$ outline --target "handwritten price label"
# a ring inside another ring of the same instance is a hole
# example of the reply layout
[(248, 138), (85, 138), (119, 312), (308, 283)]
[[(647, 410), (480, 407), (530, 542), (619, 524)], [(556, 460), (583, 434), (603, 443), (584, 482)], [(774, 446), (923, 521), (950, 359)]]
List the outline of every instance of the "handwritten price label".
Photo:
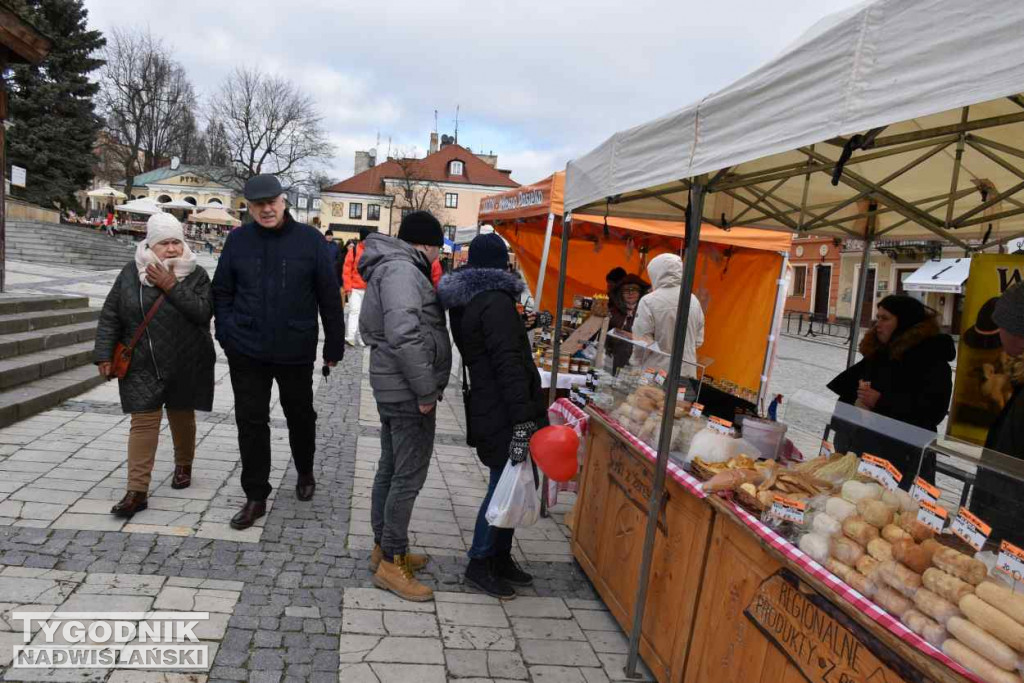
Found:
[(916, 477), (911, 492), (911, 497), (916, 501), (926, 501), (935, 504), (941, 496), (941, 491), (920, 477)]
[(921, 500), (917, 518), (921, 522), (937, 532), (942, 532), (948, 518), (948, 514), (946, 510), (932, 502), (927, 500)]
[(1024, 580), (1024, 550), (1006, 541), (1002, 541), (996, 565), (996, 569), (1003, 572), (1011, 577), (1015, 581), (1020, 581)]
[(991, 532), (991, 527), (964, 507), (961, 508), (951, 527), (951, 531), (976, 550), (980, 551)]
[(693, 403), (690, 409), (690, 416), (693, 417), (698, 418), (702, 416), (704, 408), (703, 404)]
[(708, 427), (713, 430), (721, 434), (732, 436), (732, 422), (713, 416), (709, 420)]
[(656, 369), (652, 368), (647, 368), (641, 373), (640, 383), (643, 385), (648, 385), (652, 384), (655, 380), (657, 373)]
[(667, 380), (667, 372), (661, 369), (654, 378), (654, 381), (657, 386), (662, 387), (666, 384)]
[(888, 461), (873, 455), (865, 453), (862, 456), (858, 469), (858, 474), (868, 477), (873, 479), (889, 491), (893, 491), (897, 490), (902, 479), (902, 473)]
[(770, 510), (770, 514), (778, 519), (800, 525), (804, 524), (806, 509), (806, 504), (801, 501), (790, 499), (780, 495), (775, 495), (772, 506)]
[(826, 440), (822, 440), (819, 452), (819, 457), (823, 457), (827, 458), (833, 456), (835, 453), (835, 449), (834, 445), (830, 442)]

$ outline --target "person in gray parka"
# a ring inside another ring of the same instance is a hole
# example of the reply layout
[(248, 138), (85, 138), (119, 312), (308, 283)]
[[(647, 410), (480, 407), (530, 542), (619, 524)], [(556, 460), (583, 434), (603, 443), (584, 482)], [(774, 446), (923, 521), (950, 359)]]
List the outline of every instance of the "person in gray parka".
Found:
[(415, 500), (426, 479), (434, 439), (437, 403), (441, 398), (451, 370), (451, 345), (442, 308), (430, 279), (432, 263), (438, 258), (444, 235), (439, 221), (425, 211), (415, 211), (403, 217), (397, 238), (374, 234), (368, 235), (358, 269), (367, 286), (360, 316), (360, 333), (365, 343), (371, 347), (370, 380), (381, 421), (381, 456), (372, 490), (371, 521), (375, 542), (371, 562), (374, 584), (411, 601), (432, 600), (432, 590), (416, 581), (413, 572), (426, 564), (426, 556), (408, 554), (408, 528)]
[(210, 278), (186, 243), (181, 224), (171, 215), (163, 212), (148, 219), (146, 239), (138, 244), (134, 261), (126, 265), (115, 280), (101, 311), (95, 340), (94, 359), (102, 376), (113, 380), (112, 362), (117, 343), (127, 346), (158, 299), (164, 297), (149, 324), (145, 328), (133, 352), (127, 374), (118, 381), (122, 411), (132, 414), (128, 448), (127, 493), (110, 511), (118, 517), (129, 518), (148, 507), (147, 501), (163, 413), (165, 408), (174, 445), (175, 466), (170, 487), (180, 489), (190, 486), (195, 447), (195, 410), (210, 411), (213, 405), (215, 353), (210, 328), (213, 311)]

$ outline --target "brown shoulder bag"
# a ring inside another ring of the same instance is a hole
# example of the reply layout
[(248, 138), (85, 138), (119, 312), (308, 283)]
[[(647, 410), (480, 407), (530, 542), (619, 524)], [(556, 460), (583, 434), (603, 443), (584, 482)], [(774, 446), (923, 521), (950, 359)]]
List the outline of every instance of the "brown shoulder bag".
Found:
[(128, 346), (118, 342), (114, 349), (110, 376), (119, 379), (124, 379), (129, 369), (134, 349), (158, 310), (165, 298), (165, 294), (161, 294), (151, 307), (142, 322), (136, 330)]

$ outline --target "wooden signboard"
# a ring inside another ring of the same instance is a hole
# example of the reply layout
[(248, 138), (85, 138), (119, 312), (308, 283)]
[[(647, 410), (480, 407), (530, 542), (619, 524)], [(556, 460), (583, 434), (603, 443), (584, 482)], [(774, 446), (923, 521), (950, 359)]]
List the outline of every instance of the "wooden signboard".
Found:
[(744, 611), (745, 616), (783, 653), (810, 683), (890, 683), (919, 680), (918, 675), (870, 634), (847, 617), (826, 599), (804, 584), (791, 572), (783, 568), (763, 581)]

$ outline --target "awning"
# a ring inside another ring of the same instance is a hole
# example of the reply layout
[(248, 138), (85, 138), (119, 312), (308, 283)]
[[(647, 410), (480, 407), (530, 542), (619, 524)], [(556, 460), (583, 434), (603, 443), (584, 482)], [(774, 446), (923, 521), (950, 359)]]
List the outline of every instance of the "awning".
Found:
[(206, 223), (236, 227), (241, 225), (241, 221), (228, 214), (223, 208), (213, 208), (191, 215), (188, 220), (195, 223)]
[(928, 262), (903, 281), (903, 289), (910, 291), (951, 293), (962, 294), (962, 288), (969, 275), (971, 259), (967, 258), (959, 258), (955, 259), (944, 259)]
[(146, 198), (129, 201), (115, 207), (116, 211), (126, 212), (147, 215), (151, 215), (163, 212), (154, 200)]

